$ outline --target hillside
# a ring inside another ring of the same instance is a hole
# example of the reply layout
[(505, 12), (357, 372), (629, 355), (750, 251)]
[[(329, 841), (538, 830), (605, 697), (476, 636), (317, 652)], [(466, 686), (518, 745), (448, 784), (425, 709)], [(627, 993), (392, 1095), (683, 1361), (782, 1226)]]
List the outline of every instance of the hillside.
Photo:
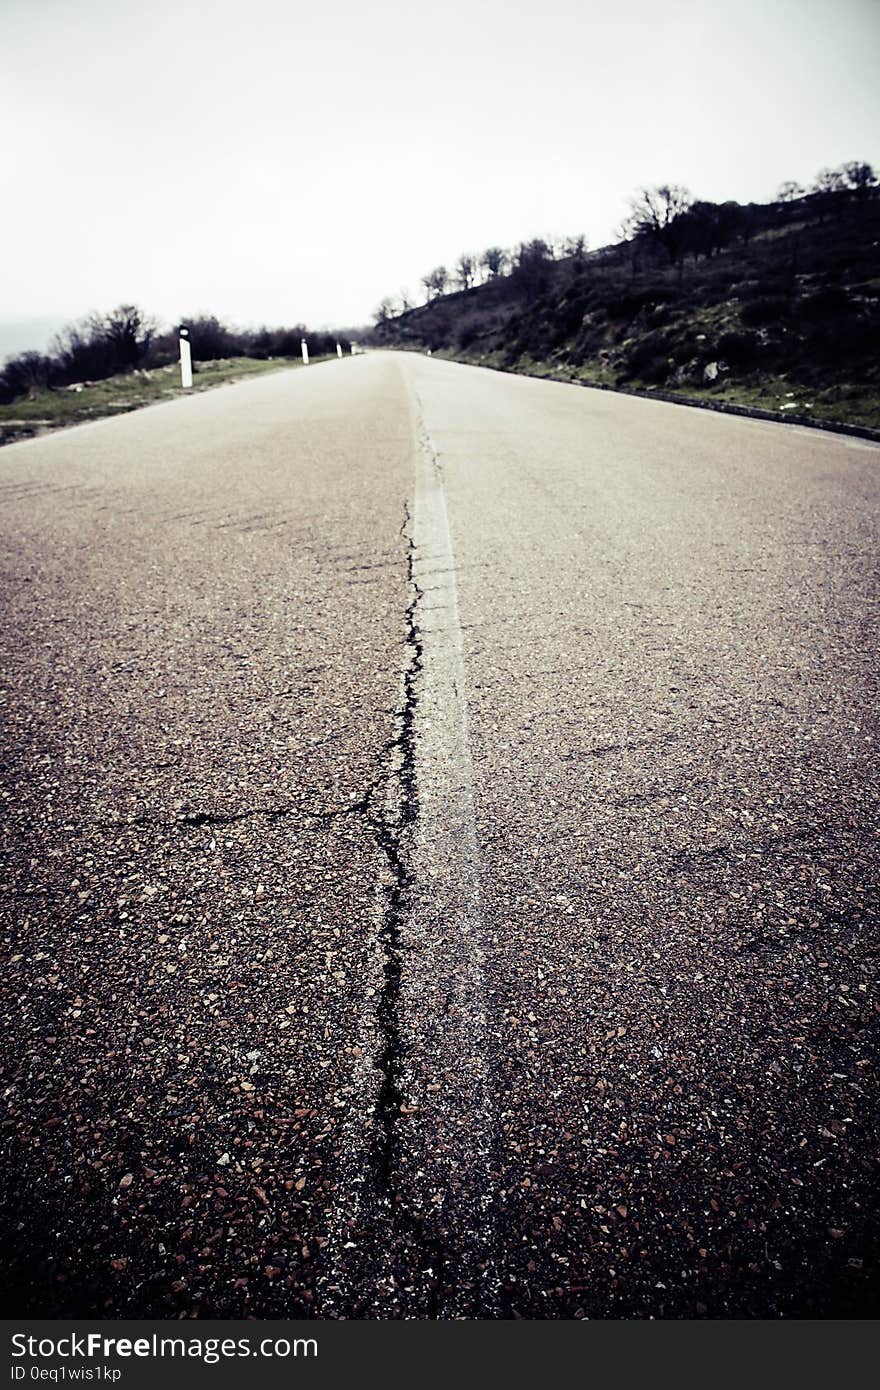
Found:
[(637, 238), (594, 252), (542, 259), (468, 289), (437, 296), (424, 305), (386, 318), (372, 330), (372, 343), (419, 349), (508, 370), (547, 374), (603, 386), (657, 391), (880, 429), (880, 199), (839, 193), (739, 209), (735, 203), (719, 206), (749, 215), (725, 247), (681, 250), (674, 260), (659, 246)]

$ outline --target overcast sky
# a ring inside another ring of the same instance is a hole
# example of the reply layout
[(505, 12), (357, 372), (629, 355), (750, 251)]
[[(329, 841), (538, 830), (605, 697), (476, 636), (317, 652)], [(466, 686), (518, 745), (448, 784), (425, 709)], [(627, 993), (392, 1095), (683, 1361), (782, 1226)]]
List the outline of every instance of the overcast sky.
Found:
[(820, 167), (858, 158), (880, 164), (880, 4), (871, 0), (453, 0), (437, 5), (405, 0), (0, 0), (0, 105), (3, 109), (5, 212), (0, 229), (0, 319), (73, 316), (133, 300), (167, 321), (204, 309), (245, 325), (258, 322), (352, 325), (367, 320), (383, 295), (418, 285), (421, 274), (460, 253), (540, 235), (585, 232), (592, 247), (611, 240), (632, 188), (639, 183), (678, 181), (706, 199), (766, 200), (786, 178), (809, 182)]

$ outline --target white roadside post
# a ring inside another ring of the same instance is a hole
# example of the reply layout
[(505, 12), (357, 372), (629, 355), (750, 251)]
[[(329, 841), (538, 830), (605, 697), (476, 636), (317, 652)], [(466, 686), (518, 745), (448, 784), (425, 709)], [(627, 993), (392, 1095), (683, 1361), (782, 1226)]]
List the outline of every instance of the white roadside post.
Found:
[(193, 383), (191, 346), (186, 328), (181, 328), (179, 341), (180, 346), (181, 387), (186, 388), (191, 388)]
[(307, 342), (305, 338), (301, 339), (302, 360), (304, 365), (309, 365), (309, 352)]
[(343, 356), (343, 353), (341, 344), (337, 342), (336, 347), (337, 357), (340, 358)]

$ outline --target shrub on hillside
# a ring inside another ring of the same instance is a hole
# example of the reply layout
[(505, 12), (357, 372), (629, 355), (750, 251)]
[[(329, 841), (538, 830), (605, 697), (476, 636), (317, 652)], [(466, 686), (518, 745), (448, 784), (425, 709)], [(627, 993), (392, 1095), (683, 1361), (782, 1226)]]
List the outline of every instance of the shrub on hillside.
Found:
[(659, 384), (667, 378), (671, 369), (669, 358), (671, 344), (665, 335), (657, 330), (645, 334), (630, 344), (623, 355), (623, 364), (627, 375), (631, 378), (637, 377), (649, 383)]
[(182, 320), (187, 328), (193, 356), (197, 360), (215, 360), (236, 355), (238, 346), (234, 332), (212, 315), (195, 315)]
[(83, 321), (68, 326), (56, 337), (51, 346), (56, 368), (54, 375), (59, 384), (70, 384), (86, 380), (98, 380), (120, 373), (132, 371), (146, 364), (155, 334), (155, 323), (135, 305), (122, 305), (107, 313), (91, 315)]
[(857, 356), (871, 359), (880, 354), (880, 319), (860, 314), (856, 317), (824, 322), (821, 327), (814, 328), (805, 341), (805, 349), (814, 360), (829, 363), (845, 357)]
[(730, 331), (720, 335), (716, 343), (715, 356), (733, 367), (746, 367), (754, 362), (760, 349), (760, 341), (755, 333)]
[(583, 292), (566, 294), (558, 303), (554, 315), (557, 336), (561, 339), (567, 339), (576, 333), (580, 327), (587, 309), (588, 298)]
[(663, 303), (656, 306), (647, 313), (646, 321), (650, 328), (659, 328), (668, 325), (673, 316), (673, 312), (668, 304)]
[(53, 364), (52, 359), (36, 352), (29, 351), (8, 359), (0, 372), (0, 404), (8, 404), (21, 397), (28, 395), (49, 385), (52, 378)]
[(668, 379), (673, 366), (668, 358), (661, 355), (657, 355), (648, 360), (642, 368), (639, 374), (641, 380), (649, 385), (663, 385)]
[(658, 305), (674, 303), (681, 298), (681, 291), (675, 287), (662, 282), (624, 289), (611, 289), (604, 297), (604, 308), (609, 318), (631, 320), (646, 308), (653, 308)]
[(781, 296), (752, 299), (742, 306), (740, 317), (745, 325), (749, 327), (756, 327), (765, 326), (779, 321), (789, 315), (789, 301)]
[(703, 363), (713, 358), (713, 354), (707, 354), (705, 350), (705, 343), (699, 344), (692, 333), (686, 333), (680, 336), (675, 336), (670, 333), (668, 341), (668, 352), (676, 366), (681, 367), (697, 357)]
[(766, 275), (744, 282), (737, 288), (742, 298), (751, 300), (786, 296), (790, 288), (790, 279), (781, 275)]
[(541, 358), (555, 339), (551, 320), (541, 313), (521, 320), (519, 329), (512, 339), (512, 345), (519, 355), (527, 355), (537, 358)]
[(798, 303), (797, 310), (799, 317), (809, 320), (825, 320), (845, 314), (854, 307), (844, 288), (839, 285), (827, 285), (806, 296)]

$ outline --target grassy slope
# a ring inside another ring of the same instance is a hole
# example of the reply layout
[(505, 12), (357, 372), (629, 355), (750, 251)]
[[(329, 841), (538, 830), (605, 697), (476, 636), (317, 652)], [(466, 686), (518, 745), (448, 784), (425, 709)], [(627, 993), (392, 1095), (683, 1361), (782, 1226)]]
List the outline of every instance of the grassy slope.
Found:
[[(78, 391), (67, 388), (43, 391), (0, 407), (0, 444), (50, 430), (110, 415), (127, 412), (149, 404), (187, 394), (180, 385), (180, 366), (173, 365), (117, 376), (85, 385)], [(299, 360), (232, 358), (195, 364), (193, 390), (202, 390), (240, 380), (253, 375), (303, 365)]]
[[(838, 216), (772, 226), (773, 212), (767, 209), (768, 227), (750, 242), (677, 270), (659, 265), (633, 267), (624, 248), (615, 248), (577, 263), (569, 260), (551, 266), (547, 284), (530, 296), (510, 278), (442, 298), (378, 327), (373, 341), (430, 348), (447, 356), (511, 370), (551, 374), (589, 383), (653, 390), (880, 428), (880, 202), (860, 207), (849, 206)], [(718, 363), (717, 380), (707, 380), (706, 367)]]

